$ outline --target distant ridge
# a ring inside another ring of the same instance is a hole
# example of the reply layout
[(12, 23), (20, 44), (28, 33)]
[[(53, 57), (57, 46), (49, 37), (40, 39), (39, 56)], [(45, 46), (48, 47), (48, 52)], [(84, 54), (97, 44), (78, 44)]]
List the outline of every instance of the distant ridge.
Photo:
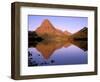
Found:
[(77, 32), (72, 35), (71, 37), (76, 38), (87, 38), (88, 36), (87, 37), (88, 33), (88, 29), (89, 28), (85, 27), (83, 28)]

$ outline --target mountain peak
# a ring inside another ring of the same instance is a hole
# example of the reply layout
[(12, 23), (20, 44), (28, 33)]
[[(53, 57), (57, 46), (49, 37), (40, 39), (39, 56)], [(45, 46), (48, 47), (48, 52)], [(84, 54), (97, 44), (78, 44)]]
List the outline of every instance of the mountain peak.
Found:
[(40, 26), (40, 28), (39, 26), (36, 30), (37, 33), (51, 33), (49, 32), (53, 33), (55, 30), (55, 28), (52, 24), (48, 19), (47, 19), (43, 20), (43, 21)]
[(87, 27), (83, 27), (80, 31), (86, 31), (87, 29)]
[(53, 26), (49, 20), (47, 19), (46, 19), (42, 22), (41, 26), (49, 26), (47, 25), (52, 26)]
[(65, 35), (69, 35), (69, 32), (65, 31), (67, 32), (63, 33), (64, 32), (59, 29), (55, 28), (51, 22), (52, 21), (47, 20), (49, 19), (44, 19), (40, 26), (36, 29), (36, 33), (40, 35), (40, 34), (44, 35), (42, 34), (55, 35), (59, 35), (57, 36)]
[(88, 28), (87, 27), (83, 27), (82, 29), (72, 35), (73, 38), (83, 38), (87, 39), (88, 38), (87, 34), (88, 36)]
[(44, 22), (51, 22), (47, 19), (44, 19)]

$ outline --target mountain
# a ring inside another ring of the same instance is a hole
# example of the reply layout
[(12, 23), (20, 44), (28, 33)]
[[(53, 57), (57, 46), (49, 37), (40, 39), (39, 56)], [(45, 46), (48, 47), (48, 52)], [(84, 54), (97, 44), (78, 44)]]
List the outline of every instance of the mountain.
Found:
[(69, 34), (70, 33), (66, 31), (66, 33), (62, 31), (59, 29), (55, 28), (51, 22), (47, 19), (45, 19), (40, 26), (36, 29), (36, 33), (39, 35), (50, 36), (61, 36), (65, 35), (68, 36)]
[(49, 33), (54, 33), (56, 29), (55, 28), (48, 19), (45, 19), (40, 26), (40, 27), (37, 28), (36, 31), (37, 34), (49, 34), (47, 33), (51, 34)]
[(71, 33), (67, 31), (62, 32), (66, 35), (71, 35)]
[(72, 35), (71, 34), (71, 38), (77, 39), (78, 41), (78, 39), (87, 40), (88, 36), (88, 31), (87, 27), (84, 27), (84, 28), (80, 30)]
[[(65, 34), (63, 32), (63, 31), (60, 30), (56, 28), (55, 30), (55, 34), (60, 36)], [(67, 35), (66, 33), (65, 35)]]

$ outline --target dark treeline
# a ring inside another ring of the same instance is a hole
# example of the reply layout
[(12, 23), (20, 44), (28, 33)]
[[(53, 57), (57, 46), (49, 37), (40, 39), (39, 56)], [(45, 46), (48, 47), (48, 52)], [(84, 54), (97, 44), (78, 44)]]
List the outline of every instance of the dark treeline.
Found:
[(34, 48), (37, 44), (38, 43), (42, 41), (44, 39), (39, 36), (38, 35), (35, 31), (28, 31), (28, 46), (31, 47), (29, 46), (34, 46)]

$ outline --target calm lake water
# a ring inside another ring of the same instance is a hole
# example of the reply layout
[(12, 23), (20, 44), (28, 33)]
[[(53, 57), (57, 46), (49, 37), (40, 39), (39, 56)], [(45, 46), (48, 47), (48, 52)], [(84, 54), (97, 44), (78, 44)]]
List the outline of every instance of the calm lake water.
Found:
[[(57, 42), (59, 43), (55, 42), (42, 42), (38, 43), (35, 47), (32, 47), (28, 48), (28, 66), (42, 66), (57, 65), (67, 65), (82, 64), (87, 64), (88, 62), (88, 57), (86, 45), (87, 42), (83, 41), (84, 42), (77, 42), (74, 44), (62, 42), (63, 43), (59, 42), (61, 43)], [(80, 47), (80, 44), (84, 44), (82, 45)]]

